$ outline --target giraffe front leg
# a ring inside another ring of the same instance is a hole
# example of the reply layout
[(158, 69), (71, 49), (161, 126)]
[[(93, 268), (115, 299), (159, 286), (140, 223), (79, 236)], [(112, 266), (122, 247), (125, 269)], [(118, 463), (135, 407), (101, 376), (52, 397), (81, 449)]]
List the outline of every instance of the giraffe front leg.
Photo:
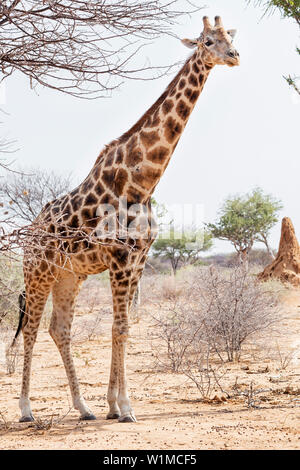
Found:
[(108, 419), (118, 418), (120, 422), (135, 422), (136, 418), (130, 404), (127, 390), (126, 369), (125, 361), (126, 357), (126, 346), (128, 334), (128, 313), (130, 297), (130, 281), (124, 273), (123, 277), (118, 271), (117, 275), (111, 272), (111, 282), (113, 298), (114, 318), (112, 329), (112, 353), (110, 378), (107, 397), (110, 410), (107, 416)]
[(112, 353), (111, 366), (109, 384), (107, 398), (109, 406), (109, 412), (106, 417), (106, 419), (116, 419), (120, 418), (121, 414), (117, 401), (119, 389), (118, 376), (118, 367), (117, 354), (115, 348), (115, 344), (112, 340)]

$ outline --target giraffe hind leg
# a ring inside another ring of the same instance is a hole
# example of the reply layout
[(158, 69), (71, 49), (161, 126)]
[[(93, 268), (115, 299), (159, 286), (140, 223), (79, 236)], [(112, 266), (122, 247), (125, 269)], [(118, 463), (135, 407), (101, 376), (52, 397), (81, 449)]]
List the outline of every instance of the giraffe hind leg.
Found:
[(29, 397), (30, 383), (30, 379), (33, 349), (36, 339), (41, 317), (50, 291), (50, 285), (45, 282), (44, 286), (41, 282), (37, 290), (30, 289), (30, 282), (26, 282), (26, 304), (20, 302), (20, 318), (18, 330), (22, 330), (24, 341), (24, 356), (23, 373), (21, 394), (20, 396), (19, 405), (21, 412), (20, 422), (28, 422), (34, 420), (31, 409)]
[(74, 313), (74, 306), (76, 298), (82, 283), (81, 276), (71, 273), (64, 273), (64, 277), (55, 284), (52, 291), (53, 301), (53, 312), (50, 325), (49, 332), (55, 343), (59, 351), (63, 361), (68, 379), (72, 397), (74, 408), (79, 410), (82, 420), (92, 420), (96, 419), (90, 409), (89, 409), (80, 393), (79, 385), (71, 352), (71, 329)]

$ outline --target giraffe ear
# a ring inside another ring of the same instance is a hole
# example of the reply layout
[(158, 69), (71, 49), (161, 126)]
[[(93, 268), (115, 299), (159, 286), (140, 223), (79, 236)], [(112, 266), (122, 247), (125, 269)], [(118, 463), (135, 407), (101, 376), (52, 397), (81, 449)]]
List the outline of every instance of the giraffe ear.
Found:
[(232, 38), (233, 40), (235, 36), (236, 36), (237, 30), (235, 29), (230, 29), (232, 30), (228, 30), (227, 32)]
[(181, 42), (187, 47), (192, 49), (196, 47), (197, 47), (198, 43), (198, 40), (196, 39), (192, 39), (194, 40), (186, 39), (187, 38), (181, 40)]

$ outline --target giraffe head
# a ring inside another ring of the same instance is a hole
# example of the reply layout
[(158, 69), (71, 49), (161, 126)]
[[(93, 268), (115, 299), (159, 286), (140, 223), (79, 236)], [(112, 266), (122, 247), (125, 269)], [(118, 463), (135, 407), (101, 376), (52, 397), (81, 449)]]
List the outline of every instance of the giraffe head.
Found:
[(218, 16), (215, 17), (215, 25), (212, 26), (207, 16), (203, 17), (204, 28), (199, 38), (193, 40), (187, 39), (182, 40), (183, 44), (190, 48), (197, 48), (202, 51), (202, 57), (207, 64), (213, 65), (218, 64), (231, 66), (239, 65), (240, 61), (239, 58), (239, 54), (232, 44), (233, 39), (236, 33), (236, 30), (226, 30), (223, 26), (221, 18)]

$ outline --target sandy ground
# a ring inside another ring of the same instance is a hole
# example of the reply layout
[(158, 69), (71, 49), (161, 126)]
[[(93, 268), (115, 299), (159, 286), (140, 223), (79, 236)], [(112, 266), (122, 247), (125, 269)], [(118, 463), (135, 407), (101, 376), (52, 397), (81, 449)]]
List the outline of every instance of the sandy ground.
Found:
[[(200, 402), (198, 390), (182, 375), (167, 373), (153, 373), (150, 366), (153, 362), (153, 353), (148, 335), (149, 323), (145, 308), (139, 322), (133, 324), (128, 349), (128, 379), (131, 398), (138, 422), (134, 424), (124, 424), (105, 420), (107, 406), (105, 398), (109, 377), (111, 312), (109, 291), (102, 287), (100, 292), (104, 311), (99, 334), (93, 339), (80, 342), (80, 335), (92, 317), (87, 317), (85, 296), (88, 290), (81, 295), (77, 309), (78, 313), (74, 328), (74, 356), (82, 391), (97, 420), (92, 422), (79, 422), (76, 410), (72, 409), (69, 390), (65, 373), (58, 351), (43, 324), (40, 329), (34, 353), (31, 392), (32, 408), (37, 421), (35, 425), (28, 423), (18, 423), (19, 416), (18, 401), (20, 390), (22, 362), (21, 357), (14, 375), (7, 375), (5, 368), (0, 365), (0, 449), (259, 449), (300, 449), (300, 291), (292, 290), (285, 302), (279, 331), (260, 346), (250, 345), (240, 364), (228, 364), (225, 386), (230, 391), (238, 378), (239, 391), (247, 391), (252, 381), (254, 391), (263, 390), (256, 397), (255, 408), (249, 408), (243, 395), (236, 396), (225, 401), (217, 400), (207, 403)], [(276, 342), (283, 357), (293, 351), (292, 359), (287, 368), (281, 370)], [(223, 395), (217, 393), (218, 399)]]

